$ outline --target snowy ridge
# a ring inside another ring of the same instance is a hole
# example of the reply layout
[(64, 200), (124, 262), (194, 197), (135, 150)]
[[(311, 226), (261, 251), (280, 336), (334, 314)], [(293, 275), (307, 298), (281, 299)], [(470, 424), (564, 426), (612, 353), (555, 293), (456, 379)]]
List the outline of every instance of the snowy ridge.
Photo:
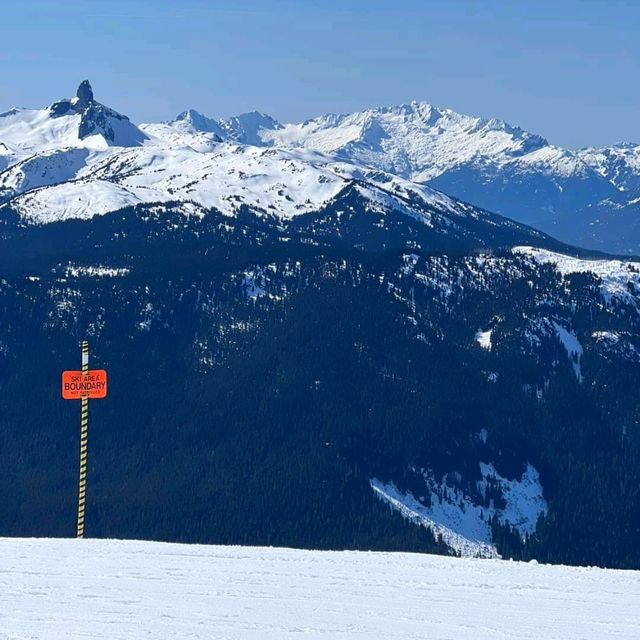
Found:
[(143, 638), (183, 639), (276, 640), (301, 637), (418, 640), (437, 638), (444, 640), (601, 640), (605, 637), (633, 640), (640, 636), (640, 572), (621, 571), (398, 553), (330, 552), (267, 548), (168, 544), (136, 541), (39, 539), (1, 539), (0, 552), (3, 587), (0, 591), (0, 637), (13, 640), (139, 640)]
[(628, 174), (634, 175), (640, 185), (640, 148), (631, 145), (597, 150), (593, 149), (575, 152), (552, 145), (543, 138), (500, 120), (469, 116), (423, 102), (414, 102), (409, 104), (376, 108), (344, 115), (328, 114), (299, 123), (282, 124), (262, 114), (245, 114), (232, 119), (239, 123), (250, 122), (248, 126), (225, 127), (225, 121), (216, 121), (191, 110), (186, 126), (184, 113), (167, 125), (186, 132), (215, 131), (238, 141), (250, 140), (254, 144), (287, 148), (305, 148), (336, 155), (419, 182), (427, 182), (461, 167), (475, 166), (482, 170), (482, 163), (489, 164), (509, 174), (524, 174), (541, 173), (560, 179), (603, 177), (617, 189), (624, 188), (617, 172), (608, 165), (624, 163)]
[(172, 123), (136, 127), (124, 116), (95, 101), (90, 85), (85, 81), (80, 86), (75, 98), (58, 102), (43, 110), (14, 109), (0, 116), (0, 142), (6, 169), (0, 172), (0, 204), (7, 203), (28, 222), (40, 224), (69, 219), (86, 219), (143, 203), (183, 202), (233, 215), (243, 207), (265, 215), (285, 219), (322, 209), (350, 184), (354, 185), (372, 212), (400, 211), (430, 226), (432, 207), (449, 216), (474, 219), (486, 218), (487, 224), (510, 226), (511, 221), (500, 223), (471, 206), (456, 201), (423, 185), (314, 151), (276, 149), (259, 146), (258, 132), (266, 126), (279, 131), (282, 127), (267, 116), (255, 113), (217, 122), (191, 110), (184, 112)]
[[(245, 206), (259, 214), (285, 220), (321, 210), (351, 184), (367, 203), (365, 210), (378, 213), (398, 211), (431, 227), (433, 214), (437, 212), (439, 222), (446, 225), (457, 219), (479, 220), (491, 227), (513, 228), (514, 223), (491, 216), (432, 189), (379, 171), (373, 171), (314, 152), (281, 150), (216, 142), (214, 150), (203, 152), (189, 146), (173, 147), (157, 139), (151, 139), (144, 146), (129, 148), (110, 148), (100, 153), (89, 153), (83, 149), (67, 149), (43, 154), (17, 164), (0, 174), (0, 191), (26, 222), (42, 224), (69, 219), (87, 219), (141, 203), (157, 204), (177, 201), (196, 205), (232, 216)], [(527, 235), (536, 237), (536, 231), (526, 230)]]
[(540, 516), (547, 512), (547, 505), (543, 497), (538, 471), (529, 463), (520, 479), (509, 480), (501, 476), (492, 464), (480, 463), (481, 480), (476, 485), (478, 490), (485, 499), (489, 489), (498, 489), (505, 503), (504, 508), (497, 508), (491, 499), (488, 506), (477, 504), (476, 500), (451, 483), (446, 475), (439, 483), (430, 473), (424, 473), (426, 497), (417, 498), (410, 493), (400, 491), (394, 483), (384, 483), (375, 478), (371, 480), (371, 486), (377, 495), (410, 520), (428, 528), (437, 536), (441, 536), (446, 545), (461, 557), (499, 557), (493, 544), (489, 519), (496, 516), (501, 523), (512, 525), (523, 537), (533, 533)]
[[(380, 108), (344, 115), (329, 114), (300, 123), (281, 124), (262, 114), (244, 114), (233, 119), (238, 123), (234, 129), (225, 125), (225, 121), (216, 121), (196, 113), (189, 121), (191, 131), (224, 130), (235, 139), (244, 137), (256, 144), (288, 148), (304, 148), (337, 155), (417, 181), (426, 181), (459, 163), (469, 161), (481, 155), (511, 158), (546, 145), (546, 140), (499, 120), (489, 120), (460, 114), (448, 109), (437, 108), (425, 102), (412, 102), (411, 104)], [(184, 118), (182, 113), (171, 125), (184, 128)]]
[[(374, 108), (345, 115), (328, 114), (299, 123), (281, 124), (269, 117), (255, 112), (226, 120), (213, 120), (195, 112), (187, 119), (183, 114), (165, 126), (188, 136), (200, 132), (216, 131), (225, 139), (271, 147), (315, 150), (415, 181), (429, 184), (461, 199), (542, 229), (571, 243), (633, 253), (639, 251), (640, 237), (635, 229), (625, 238), (616, 236), (616, 229), (633, 226), (634, 209), (640, 201), (640, 145), (626, 144), (600, 149), (569, 150), (550, 144), (543, 138), (500, 120), (469, 116), (423, 102), (414, 102), (404, 105)], [(623, 209), (630, 223), (623, 218), (610, 215)]]
[(618, 299), (635, 305), (635, 298), (632, 294), (632, 290), (640, 291), (640, 262), (605, 259), (596, 260), (576, 258), (544, 249), (520, 246), (512, 248), (514, 253), (527, 256), (537, 263), (554, 265), (557, 271), (564, 277), (577, 273), (591, 273), (601, 281), (600, 290), (606, 304)]
[(200, 152), (206, 152), (214, 150), (221, 140), (217, 134), (206, 132), (184, 130), (162, 123), (160, 124), (151, 124), (141, 125), (141, 130), (148, 136), (151, 143), (159, 144), (179, 148), (188, 148)]

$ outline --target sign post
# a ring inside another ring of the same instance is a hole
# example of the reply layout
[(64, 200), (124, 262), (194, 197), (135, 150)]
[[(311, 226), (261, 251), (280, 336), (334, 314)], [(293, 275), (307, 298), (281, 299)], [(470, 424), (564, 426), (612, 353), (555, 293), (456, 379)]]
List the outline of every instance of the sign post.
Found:
[(107, 375), (105, 370), (89, 370), (89, 346), (87, 340), (81, 343), (82, 371), (64, 371), (62, 375), (62, 395), (64, 399), (81, 399), (80, 455), (77, 524), (77, 538), (84, 538), (84, 532), (88, 441), (88, 407), (90, 398), (104, 398), (107, 394)]
[[(77, 522), (77, 538), (83, 538), (84, 534), (85, 500), (86, 498), (86, 482), (87, 460), (88, 436), (88, 406), (89, 399), (87, 395), (82, 395), (81, 400), (81, 415), (80, 448), (79, 483)], [(89, 373), (89, 346), (87, 341), (83, 341), (81, 349), (82, 351), (82, 359), (81, 363), (83, 376)]]

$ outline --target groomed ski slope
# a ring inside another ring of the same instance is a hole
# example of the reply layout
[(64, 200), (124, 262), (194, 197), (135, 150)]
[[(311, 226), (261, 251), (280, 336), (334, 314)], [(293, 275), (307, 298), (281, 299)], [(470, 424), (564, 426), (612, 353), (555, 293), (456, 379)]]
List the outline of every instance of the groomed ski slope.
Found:
[(0, 539), (0, 637), (4, 640), (92, 638), (113, 640), (162, 639), (230, 639), (337, 638), (494, 640), (640, 638), (640, 572), (541, 565), (494, 560), (475, 560), (411, 554), (352, 552), (325, 552), (269, 548), (202, 546), (130, 541), (27, 539)]

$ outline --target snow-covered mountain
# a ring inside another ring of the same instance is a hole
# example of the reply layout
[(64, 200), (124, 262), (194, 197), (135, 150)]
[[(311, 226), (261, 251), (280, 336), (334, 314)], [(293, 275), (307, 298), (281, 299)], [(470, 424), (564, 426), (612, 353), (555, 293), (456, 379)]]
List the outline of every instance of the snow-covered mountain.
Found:
[[(40, 111), (14, 111), (0, 119), (0, 138), (13, 148), (10, 166), (0, 173), (0, 204), (28, 223), (44, 223), (70, 219), (84, 219), (141, 204), (183, 203), (200, 211), (214, 210), (232, 217), (244, 209), (285, 222), (309, 214), (316, 214), (331, 208), (337, 211), (352, 197), (360, 198), (362, 209), (376, 215), (399, 214), (424, 226), (419, 236), (430, 233), (462, 240), (466, 247), (472, 238), (476, 245), (527, 244), (558, 246), (543, 234), (457, 200), (426, 186), (357, 162), (303, 148), (287, 149), (255, 145), (263, 131), (286, 131), (272, 119), (255, 113), (217, 122), (189, 110), (170, 124), (135, 127), (127, 118), (94, 101), (91, 87), (86, 81), (81, 84), (76, 97)], [(424, 247), (424, 236), (412, 240), (414, 248)]]
[(567, 150), (551, 144), (543, 138), (497, 119), (486, 119), (464, 115), (424, 103), (414, 102), (408, 105), (375, 109), (344, 115), (326, 115), (300, 123), (283, 125), (266, 116), (249, 114), (233, 119), (237, 124), (234, 128), (192, 112), (186, 127), (184, 117), (180, 117), (168, 126), (193, 132), (214, 130), (221, 136), (267, 146), (312, 149), (394, 174), (407, 179), (430, 185), (454, 196), (539, 228), (568, 242), (611, 251), (640, 251), (640, 231), (622, 232), (631, 220), (634, 228), (640, 186), (640, 145), (626, 144), (603, 149)]
[(75, 97), (61, 100), (44, 109), (28, 109), (14, 108), (0, 114), (0, 144), (13, 148), (13, 154), (18, 157), (36, 153), (69, 147), (103, 150), (107, 146), (127, 147), (141, 145), (147, 136), (125, 116), (101, 104), (94, 99), (93, 92), (89, 82), (85, 80), (79, 86)]
[(640, 145), (629, 143), (623, 143), (612, 147), (598, 148), (589, 148), (578, 151), (577, 155), (582, 161), (608, 180), (623, 192), (640, 195)]
[(75, 97), (39, 110), (13, 109), (0, 115), (0, 203), (15, 199), (15, 208), (33, 222), (104, 213), (137, 203), (188, 200), (226, 211), (246, 205), (290, 216), (324, 207), (347, 181), (357, 179), (379, 186), (398, 185), (433, 200), (429, 187), (540, 229), (573, 244), (610, 251), (633, 252), (640, 249), (640, 148), (630, 144), (603, 149), (567, 150), (552, 145), (543, 138), (498, 120), (472, 117), (420, 102), (345, 115), (326, 115), (297, 124), (283, 124), (257, 111), (218, 121), (189, 108), (170, 122), (135, 126), (124, 116), (96, 101), (88, 81), (82, 82)]
[(188, 146), (174, 147), (150, 144), (143, 147), (112, 150), (97, 154), (82, 148), (68, 148), (35, 155), (15, 164), (0, 175), (0, 188), (11, 200), (11, 206), (28, 221), (43, 222), (72, 218), (86, 218), (140, 203), (160, 203), (173, 201), (194, 202), (204, 208), (214, 208), (227, 215), (232, 215), (244, 206), (284, 219), (320, 210), (350, 184), (360, 184), (359, 190), (379, 206), (388, 204), (416, 216), (421, 215), (403, 200), (412, 197), (426, 207), (436, 207), (452, 216), (479, 215), (478, 211), (433, 190), (390, 175), (359, 168), (313, 152), (277, 150), (219, 142), (211, 152), (202, 153)]

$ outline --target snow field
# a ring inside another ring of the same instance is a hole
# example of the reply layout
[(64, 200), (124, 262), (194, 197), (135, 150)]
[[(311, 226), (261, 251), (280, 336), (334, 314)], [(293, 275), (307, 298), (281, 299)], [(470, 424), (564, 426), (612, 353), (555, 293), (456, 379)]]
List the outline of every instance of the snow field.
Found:
[(268, 548), (206, 546), (106, 540), (0, 539), (0, 639), (5, 640), (61, 639), (132, 640), (147, 638), (280, 640), (285, 638), (437, 639), (600, 640), (604, 638), (635, 639), (640, 637), (640, 572), (540, 565), (492, 560), (455, 559), (428, 555), (354, 552), (325, 552)]

